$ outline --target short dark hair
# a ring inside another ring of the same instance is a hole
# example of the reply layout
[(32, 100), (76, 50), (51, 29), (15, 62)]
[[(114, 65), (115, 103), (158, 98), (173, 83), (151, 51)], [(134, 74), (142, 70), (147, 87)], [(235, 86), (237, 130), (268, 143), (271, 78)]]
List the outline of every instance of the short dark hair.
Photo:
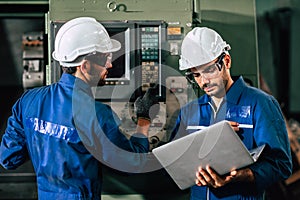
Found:
[(69, 74), (73, 74), (77, 71), (77, 67), (66, 67), (62, 66), (62, 71), (65, 73)]

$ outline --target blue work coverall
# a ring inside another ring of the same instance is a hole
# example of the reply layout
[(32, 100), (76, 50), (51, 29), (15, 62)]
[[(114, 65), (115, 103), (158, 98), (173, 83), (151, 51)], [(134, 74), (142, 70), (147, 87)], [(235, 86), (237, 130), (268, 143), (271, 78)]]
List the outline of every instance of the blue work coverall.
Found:
[[(31, 159), (36, 174), (39, 199), (55, 200), (62, 199), (64, 200), (69, 199), (101, 199), (101, 190), (102, 184), (101, 175), (101, 161), (109, 163), (112, 159), (120, 160), (116, 154), (120, 151), (140, 153), (149, 151), (149, 146), (148, 139), (137, 133), (136, 137), (132, 137), (129, 141), (119, 130), (120, 121), (116, 115), (109, 106), (101, 103), (94, 100), (91, 89), (86, 83), (72, 75), (64, 73), (58, 83), (30, 90), (24, 93), (21, 98), (17, 101), (13, 107), (11, 116), (9, 117), (7, 127), (2, 139), (0, 150), (0, 158), (2, 166), (7, 169), (14, 169), (21, 165), (27, 160)], [(128, 158), (130, 163), (133, 159), (132, 167), (139, 167), (140, 162), (135, 155), (133, 158)], [(98, 151), (95, 158), (87, 149)], [(94, 118), (93, 111), (96, 115)], [(121, 160), (126, 158), (122, 157)]]
[(249, 150), (266, 143), (266, 147), (258, 162), (248, 167), (253, 171), (255, 178), (255, 184), (239, 183), (232, 183), (228, 184), (223, 187), (215, 189), (204, 186), (191, 186), (191, 200), (220, 199), (224, 199), (228, 200), (237, 199), (263, 199), (265, 189), (272, 184), (289, 177), (292, 171), (292, 162), (289, 141), (284, 119), (278, 102), (271, 96), (256, 88), (246, 85), (242, 77), (239, 76), (227, 93), (218, 111), (214, 113), (211, 102), (211, 98), (206, 94), (195, 100), (189, 103), (181, 109), (170, 139), (175, 139), (190, 133), (196, 130), (188, 130), (186, 126), (208, 126), (222, 120), (236, 121), (241, 124), (253, 125), (253, 128), (240, 128), (238, 134), (245, 145)]

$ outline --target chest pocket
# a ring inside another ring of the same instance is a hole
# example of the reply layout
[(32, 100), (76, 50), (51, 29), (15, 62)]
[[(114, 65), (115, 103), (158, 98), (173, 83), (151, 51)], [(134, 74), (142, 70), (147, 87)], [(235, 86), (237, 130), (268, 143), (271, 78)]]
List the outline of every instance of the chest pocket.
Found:
[(232, 121), (236, 121), (240, 123), (252, 124), (252, 115), (251, 106), (231, 106), (233, 107), (228, 107), (226, 113), (226, 119)]
[(237, 133), (240, 138), (246, 146), (248, 149), (253, 147), (253, 141), (254, 143), (253, 136), (254, 125), (253, 122), (253, 114), (251, 106), (229, 106), (227, 109), (226, 115), (226, 119), (230, 121), (234, 121), (239, 123), (239, 124), (244, 126), (245, 127), (240, 127), (239, 131)]

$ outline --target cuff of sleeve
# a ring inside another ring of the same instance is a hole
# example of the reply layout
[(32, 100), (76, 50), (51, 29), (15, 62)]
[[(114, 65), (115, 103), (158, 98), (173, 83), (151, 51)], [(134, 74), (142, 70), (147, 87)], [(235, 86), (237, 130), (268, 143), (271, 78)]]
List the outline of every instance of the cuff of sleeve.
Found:
[(141, 133), (135, 133), (135, 134), (131, 136), (130, 141), (134, 143), (135, 144), (139, 144), (140, 147), (143, 147), (140, 153), (145, 153), (149, 152), (150, 147), (148, 138), (143, 134)]
[(147, 121), (148, 123), (151, 122), (151, 119), (147, 117), (138, 117), (137, 121), (138, 119), (138, 123), (140, 121)]

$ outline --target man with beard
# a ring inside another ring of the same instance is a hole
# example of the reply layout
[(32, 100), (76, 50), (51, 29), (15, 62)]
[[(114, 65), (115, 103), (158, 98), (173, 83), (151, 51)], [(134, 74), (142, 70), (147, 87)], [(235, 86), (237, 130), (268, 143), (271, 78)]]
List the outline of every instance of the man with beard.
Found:
[[(231, 171), (229, 174), (221, 175), (217, 174), (210, 166), (200, 167), (195, 174), (196, 183), (191, 188), (191, 200), (210, 199), (210, 200), (223, 199), (263, 199), (265, 189), (274, 183), (286, 179), (291, 175), (292, 167), (292, 162), (290, 148), (287, 131), (282, 113), (279, 105), (275, 98), (256, 88), (247, 85), (244, 81), (242, 77), (232, 77), (230, 73), (231, 63), (232, 59), (229, 53), (230, 45), (226, 43), (216, 31), (206, 27), (196, 27), (186, 35), (182, 43), (181, 51), (182, 55), (179, 61), (180, 66), (179, 70), (186, 70), (186, 77), (191, 83), (196, 84), (206, 93), (204, 95), (181, 108), (171, 139), (175, 139), (191, 133), (195, 131), (192, 127), (201, 127), (210, 125), (223, 120), (227, 120), (240, 137), (245, 146), (250, 150), (265, 144), (266, 146), (260, 158), (256, 163), (244, 168)], [(246, 128), (239, 127), (240, 124), (248, 124)]]
[(13, 107), (11, 116), (8, 120), (7, 127), (2, 139), (0, 150), (0, 160), (3, 167), (7, 169), (15, 169), (31, 158), (37, 177), (38, 193), (39, 199), (75, 199), (93, 200), (101, 199), (102, 176), (101, 171), (101, 163), (105, 164), (129, 172), (131, 170), (135, 172), (145, 163), (143, 153), (149, 152), (148, 131), (151, 120), (148, 112), (153, 105), (158, 103), (154, 90), (149, 89), (144, 96), (136, 101), (137, 126), (136, 134), (127, 139), (119, 129), (121, 123), (119, 119), (109, 106), (95, 100), (92, 93), (91, 87), (103, 83), (108, 73), (108, 69), (112, 67), (112, 53), (118, 51), (121, 46), (119, 42), (110, 38), (104, 27), (93, 18), (85, 17), (79, 17), (69, 21), (60, 28), (55, 38), (55, 49), (53, 53), (54, 59), (60, 62), (63, 72), (59, 82), (46, 86), (26, 91)]

